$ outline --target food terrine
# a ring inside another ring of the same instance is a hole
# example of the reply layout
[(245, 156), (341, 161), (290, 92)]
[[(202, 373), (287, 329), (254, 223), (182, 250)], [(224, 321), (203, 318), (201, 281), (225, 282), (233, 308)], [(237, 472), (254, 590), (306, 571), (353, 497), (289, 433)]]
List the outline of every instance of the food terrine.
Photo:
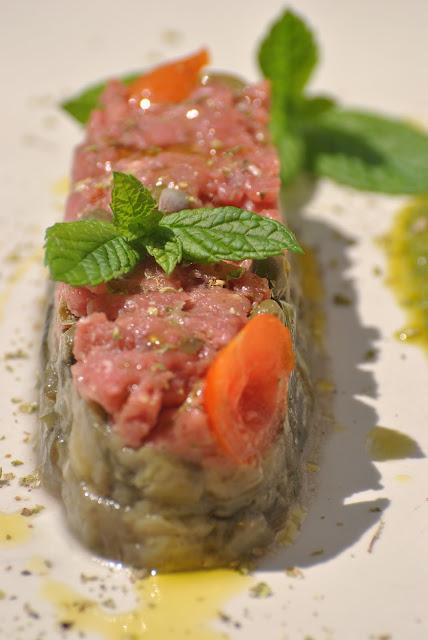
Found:
[[(39, 446), (44, 481), (61, 495), (71, 527), (85, 545), (105, 556), (141, 568), (172, 570), (233, 565), (258, 555), (274, 541), (301, 489), (302, 461), (313, 414), (313, 392), (308, 371), (303, 307), (295, 273), (286, 253), (262, 260), (224, 261), (213, 264), (181, 263), (168, 275), (147, 255), (130, 274), (96, 286), (56, 285), (49, 308), (43, 350)], [(279, 221), (279, 161), (268, 134), (269, 88), (265, 82), (249, 86), (232, 77), (199, 72), (207, 57), (204, 52), (180, 62), (163, 66), (128, 85), (114, 79), (106, 84), (99, 107), (91, 113), (84, 142), (76, 150), (65, 220), (110, 220), (112, 171), (133, 175), (149, 189), (164, 214), (187, 208), (233, 206)]]

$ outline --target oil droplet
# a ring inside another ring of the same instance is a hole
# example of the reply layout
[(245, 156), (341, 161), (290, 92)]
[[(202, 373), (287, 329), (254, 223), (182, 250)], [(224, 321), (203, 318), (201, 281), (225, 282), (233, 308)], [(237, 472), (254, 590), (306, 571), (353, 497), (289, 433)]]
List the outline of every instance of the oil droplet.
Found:
[(52, 185), (52, 193), (57, 196), (65, 196), (67, 195), (70, 188), (70, 181), (68, 177), (63, 177), (59, 179)]
[(394, 289), (397, 299), (407, 312), (407, 319), (406, 326), (396, 332), (396, 336), (402, 343), (414, 343), (422, 346), (428, 350), (428, 197), (424, 196), (413, 200), (410, 205), (406, 207), (398, 213), (391, 231), (384, 239), (383, 244), (388, 256), (388, 264), (387, 281)]
[(395, 478), (399, 483), (404, 484), (408, 483), (412, 478), (410, 475), (406, 474), (399, 474), (395, 476)]
[(50, 571), (52, 565), (49, 561), (39, 556), (33, 556), (27, 563), (25, 568), (33, 574), (40, 576), (46, 576)]
[(319, 379), (316, 383), (316, 388), (321, 392), (334, 392), (336, 389), (335, 384), (331, 381), (327, 379)]
[(82, 632), (97, 632), (104, 640), (122, 640), (126, 637), (135, 640), (160, 640), (164, 638), (174, 638), (174, 640), (186, 640), (193, 638), (200, 640), (220, 640), (225, 637), (223, 632), (214, 630), (211, 623), (218, 617), (218, 613), (230, 597), (245, 589), (251, 584), (252, 579), (230, 570), (203, 571), (151, 576), (136, 583), (137, 606), (133, 610), (123, 613), (113, 613), (104, 609), (96, 602), (83, 596), (60, 582), (47, 581), (43, 590), (44, 596), (55, 606), (59, 622), (63, 620), (73, 623), (73, 629)]
[(27, 541), (30, 537), (31, 533), (31, 529), (29, 526), (28, 518), (24, 517), (19, 513), (6, 513), (0, 512), (0, 546), (13, 546)]
[(338, 433), (342, 433), (347, 431), (347, 429), (344, 424), (338, 421), (334, 420), (333, 423), (333, 430)]
[(320, 267), (315, 252), (305, 245), (304, 250), (304, 254), (298, 254), (297, 259), (299, 270), (301, 277), (302, 290), (304, 299), (309, 300), (312, 304), (314, 308), (310, 310), (309, 320), (311, 332), (315, 336), (319, 343), (323, 342), (325, 323), (325, 317), (321, 307), (325, 295), (320, 273)]
[(170, 46), (174, 46), (180, 43), (184, 36), (180, 31), (173, 29), (166, 29), (161, 34), (161, 38), (164, 43)]
[(8, 277), (6, 286), (4, 288), (0, 293), (0, 322), (3, 318), (4, 314), (4, 310), (15, 287), (18, 283), (27, 273), (34, 263), (40, 262), (41, 264), (43, 254), (41, 249), (37, 249), (30, 255), (19, 262), (12, 274)]
[(315, 463), (311, 462), (307, 462), (306, 464), (306, 468), (308, 472), (314, 473), (318, 472), (320, 469), (319, 465)]
[(409, 458), (419, 458), (424, 456), (416, 441), (406, 434), (396, 430), (380, 426), (376, 426), (369, 431), (366, 442), (367, 449), (371, 458), (376, 461), (382, 461)]
[(304, 254), (299, 254), (298, 259), (302, 269), (302, 284), (305, 295), (316, 301), (321, 301), (325, 297), (320, 279), (320, 273), (318, 261), (314, 251), (305, 245), (304, 250), (305, 250)]

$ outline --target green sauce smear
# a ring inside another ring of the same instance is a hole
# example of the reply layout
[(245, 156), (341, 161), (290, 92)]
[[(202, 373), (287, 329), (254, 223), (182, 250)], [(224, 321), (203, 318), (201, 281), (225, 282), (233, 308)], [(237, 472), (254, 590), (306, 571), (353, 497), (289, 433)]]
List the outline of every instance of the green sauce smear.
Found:
[(406, 311), (407, 317), (406, 325), (396, 333), (398, 339), (403, 342), (418, 344), (426, 349), (428, 354), (428, 195), (416, 199), (398, 213), (391, 231), (386, 240), (386, 248), (388, 256), (388, 263), (387, 282), (392, 286), (399, 301)]

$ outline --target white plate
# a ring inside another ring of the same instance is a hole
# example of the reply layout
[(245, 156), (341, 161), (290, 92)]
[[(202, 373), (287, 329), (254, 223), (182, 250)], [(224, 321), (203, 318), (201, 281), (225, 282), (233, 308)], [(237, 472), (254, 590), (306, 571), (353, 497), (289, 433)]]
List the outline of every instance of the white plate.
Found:
[[(424, 353), (398, 343), (392, 336), (404, 318), (382, 278), (373, 276), (373, 267), (384, 269), (384, 257), (373, 238), (387, 231), (402, 200), (364, 194), (322, 183), (304, 208), (307, 233), (317, 243), (326, 272), (326, 301), (339, 292), (352, 296), (353, 304), (344, 308), (328, 304), (328, 345), (336, 385), (335, 408), (339, 425), (324, 448), (318, 495), (294, 545), (265, 561), (253, 577), (235, 576), (226, 572), (150, 579), (137, 603), (138, 584), (133, 584), (127, 571), (96, 560), (69, 536), (59, 503), (39, 488), (29, 492), (18, 480), (32, 471), (35, 463), (27, 434), (35, 430), (35, 417), (21, 412), (20, 403), (34, 401), (42, 317), (39, 305), (45, 290), (45, 275), (39, 259), (43, 228), (60, 217), (64, 199), (63, 179), (68, 174), (73, 146), (81, 139), (82, 131), (57, 109), (58, 100), (100, 78), (192, 50), (201, 44), (210, 45), (215, 66), (255, 77), (254, 54), (257, 41), (281, 8), (281, 2), (267, 0), (256, 6), (244, 1), (187, 2), (123, 0), (119, 3), (80, 0), (70, 3), (47, 1), (2, 4), (3, 83), (1, 103), (1, 186), (0, 375), (2, 388), (0, 459), (3, 474), (13, 472), (16, 478), (0, 490), (0, 511), (10, 513), (39, 504), (46, 509), (31, 517), (0, 518), (0, 637), (26, 640), (85, 637), (114, 639), (169, 638), (324, 639), (390, 638), (411, 640), (428, 637), (426, 540), (428, 531), (427, 459), (423, 457), (372, 464), (365, 449), (366, 433), (377, 424), (404, 431), (417, 441), (422, 452), (428, 453), (427, 408), (428, 369)], [(312, 86), (332, 92), (344, 101), (421, 119), (428, 113), (428, 94), (424, 80), (428, 7), (425, 3), (299, 0), (298, 7), (318, 30), (324, 58)], [(257, 599), (249, 595), (250, 586), (265, 581), (274, 595)], [(27, 542), (2, 541), (12, 520)], [(373, 363), (363, 363), (365, 351), (375, 346), (379, 356)], [(73, 622), (76, 610), (80, 612), (74, 626), (62, 629), (58, 622)], [(286, 567), (298, 567), (300, 578), (286, 573)], [(82, 604), (85, 597), (102, 604)], [(342, 236), (356, 240), (352, 246)]]

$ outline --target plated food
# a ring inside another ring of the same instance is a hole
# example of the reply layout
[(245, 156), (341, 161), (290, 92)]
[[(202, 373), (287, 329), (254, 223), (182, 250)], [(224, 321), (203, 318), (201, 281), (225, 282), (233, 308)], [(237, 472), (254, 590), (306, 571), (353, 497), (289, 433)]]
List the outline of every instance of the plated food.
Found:
[(280, 183), (289, 184), (302, 169), (360, 188), (377, 191), (417, 193), (426, 189), (424, 166), (428, 139), (420, 130), (399, 121), (338, 106), (333, 99), (305, 94), (305, 87), (317, 61), (316, 42), (306, 25), (292, 12), (286, 11), (260, 46), (259, 63), (267, 80), (250, 86), (234, 76), (207, 72), (208, 54), (204, 49), (186, 58), (88, 90), (63, 106), (87, 127), (85, 141), (76, 149), (65, 221), (47, 229), (46, 261), (57, 284), (48, 317), (44, 348), (44, 383), (42, 387), (40, 448), (45, 478), (62, 496), (71, 525), (86, 544), (105, 555), (139, 567), (173, 570), (235, 564), (257, 555), (277, 538), (301, 489), (303, 462), (321, 428), (313, 426), (316, 413), (312, 379), (316, 379), (319, 358), (311, 297), (301, 295), (297, 264), (291, 264), (290, 252), (302, 252), (293, 234), (282, 224), (279, 209)]
[[(154, 70), (128, 84), (111, 80), (101, 96), (101, 107), (92, 111), (84, 141), (76, 150), (64, 223), (52, 227), (47, 236), (47, 256), (54, 278), (64, 281), (56, 286), (49, 312), (43, 353), (44, 375), (41, 396), (40, 450), (45, 481), (61, 494), (70, 524), (85, 544), (106, 556), (139, 567), (173, 570), (235, 564), (260, 554), (279, 533), (301, 489), (303, 457), (312, 421), (313, 391), (308, 368), (304, 313), (299, 285), (284, 248), (299, 249), (294, 238), (279, 221), (279, 161), (268, 132), (269, 94), (267, 82), (249, 86), (232, 76), (206, 73), (207, 55), (204, 51)], [(119, 249), (108, 239), (94, 250), (92, 244), (99, 234), (122, 232)], [(156, 224), (175, 235), (146, 240)], [(78, 243), (80, 265), (69, 263)], [(262, 249), (267, 240), (278, 243), (266, 252)], [(134, 262), (126, 263), (127, 253), (138, 252)], [(69, 239), (76, 229), (88, 236)], [(181, 257), (169, 246), (178, 242)], [(115, 252), (113, 262), (103, 264)]]
[[(305, 176), (282, 200), (285, 218), (306, 250), (304, 256), (287, 255), (293, 284), (302, 281), (304, 302), (298, 312), (298, 332), (308, 324), (311, 253), (306, 248), (313, 245), (323, 270), (326, 345), (335, 378), (318, 378), (310, 357), (305, 356), (317, 402), (320, 391), (332, 386), (337, 424), (323, 446), (323, 456), (305, 465), (318, 490), (298, 537), (292, 527), (300, 514), (292, 511), (283, 539), (296, 539), (292, 546), (272, 550), (243, 571), (215, 570), (146, 576), (102, 559), (72, 533), (61, 498), (54, 500), (38, 482), (38, 461), (33, 454), (34, 437), (38, 437), (34, 383), (41, 375), (39, 357), (41, 306), (48, 280), (40, 264), (41, 229), (62, 219), (71, 148), (84, 140), (84, 128), (60, 111), (60, 101), (80, 92), (85, 83), (147, 67), (155, 62), (181, 56), (207, 42), (211, 48), (213, 63), (255, 81), (249, 61), (256, 31), (244, 4), (231, 7), (228, 22), (216, 7), (202, 11), (197, 3), (172, 14), (154, 4), (148, 16), (144, 2), (126, 12), (123, 5), (112, 5), (100, 14), (99, 5), (86, 4), (83, 21), (75, 6), (63, 5), (55, 30), (42, 7), (25, 21), (13, 4), (7, 12), (10, 85), (2, 103), (7, 162), (3, 163), (3, 262), (0, 301), (2, 308), (2, 428), (0, 432), (1, 469), (0, 548), (4, 579), (0, 583), (3, 634), (12, 638), (109, 636), (218, 638), (225, 635), (257, 638), (265, 632), (267, 618), (273, 635), (296, 637), (398, 636), (405, 638), (424, 636), (424, 540), (419, 534), (426, 522), (426, 455), (428, 443), (420, 402), (427, 385), (426, 353), (412, 345), (420, 343), (422, 287), (415, 286), (416, 299), (407, 297), (407, 279), (424, 266), (424, 210), (394, 214), (412, 201), (358, 193), (321, 179), (315, 184)], [(301, 99), (289, 102), (283, 140), (308, 141), (303, 167), (334, 172), (327, 151), (314, 162), (315, 145), (328, 141), (320, 135), (308, 137), (301, 116), (316, 105), (314, 93), (330, 89), (337, 101), (331, 117), (319, 118), (340, 150), (335, 159), (368, 156), (360, 180), (375, 174), (379, 166), (403, 167), (401, 151), (375, 153), (380, 131), (358, 144), (340, 132), (337, 103), (378, 106), (422, 123), (425, 94), (417, 75), (417, 50), (422, 46), (422, 19), (406, 22), (404, 7), (379, 31), (376, 12), (360, 5), (330, 15), (317, 40), (324, 42), (321, 71)], [(394, 275), (413, 316), (406, 318), (383, 279)], [(389, 265), (376, 239), (389, 234), (394, 223)], [(276, 9), (267, 3), (257, 15), (260, 33)], [(371, 40), (376, 48), (364, 47), (364, 55), (373, 65), (364, 64), (354, 39)], [(401, 38), (408, 25), (410, 45), (398, 53), (391, 43)], [(320, 28), (316, 7), (304, 6), (308, 22)], [(306, 339), (312, 351), (319, 325), (311, 326)], [(163, 39), (163, 29), (178, 32), (174, 45)], [(414, 169), (407, 172), (409, 186), (425, 174)], [(282, 175), (292, 167), (293, 155), (284, 153)], [(317, 407), (310, 434), (318, 433), (320, 412)], [(373, 84), (368, 77), (372, 68), (384, 70)], [(395, 607), (379, 607), (379, 593)], [(233, 11), (240, 15), (239, 45)], [(353, 589), (342, 589), (345, 578), (350, 576)], [(406, 66), (404, 82), (393, 81)], [(361, 61), (360, 73), (346, 73), (347, 67), (355, 69)], [(50, 61), (41, 77), (41, 59)], [(355, 17), (365, 27), (356, 34)], [(25, 43), (38, 55), (26, 56)], [(301, 69), (301, 60), (294, 58), (293, 69)], [(292, 53), (271, 57), (287, 61)], [(341, 20), (341, 30), (334, 29), (334, 20)], [(416, 163), (416, 145), (411, 144), (412, 156)], [(401, 326), (400, 341), (392, 336)], [(303, 278), (299, 278), (296, 267), (302, 267)]]

